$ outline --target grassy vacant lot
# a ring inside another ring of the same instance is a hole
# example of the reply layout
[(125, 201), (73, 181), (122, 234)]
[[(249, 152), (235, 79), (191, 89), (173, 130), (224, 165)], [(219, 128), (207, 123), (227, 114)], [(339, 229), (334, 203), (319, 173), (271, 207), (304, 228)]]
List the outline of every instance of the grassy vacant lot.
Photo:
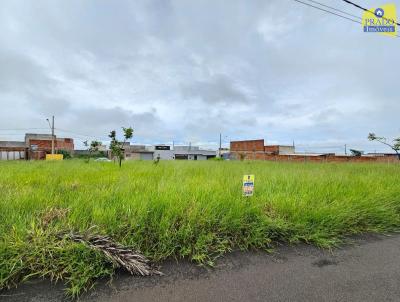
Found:
[[(110, 235), (114, 240), (139, 250), (152, 260), (158, 262), (169, 257), (187, 257), (199, 263), (211, 264), (214, 258), (235, 248), (246, 249), (254, 248), (269, 249), (274, 241), (311, 243), (323, 247), (330, 247), (341, 242), (342, 236), (363, 232), (380, 232), (400, 230), (400, 165), (374, 164), (317, 164), (258, 162), (181, 162), (177, 161), (161, 162), (157, 165), (150, 162), (125, 162), (121, 169), (112, 163), (92, 162), (88, 165), (82, 161), (43, 162), (0, 162), (0, 288), (8, 287), (33, 276), (43, 276), (67, 282), (70, 294), (75, 295), (92, 284), (96, 278), (110, 276), (114, 273), (113, 266), (100, 254), (81, 244), (59, 239), (54, 235), (61, 231), (73, 230), (83, 232), (94, 225), (97, 233)], [(243, 174), (255, 174), (255, 196), (248, 198), (241, 197), (241, 183)], [(65, 214), (51, 217), (55, 209)]]

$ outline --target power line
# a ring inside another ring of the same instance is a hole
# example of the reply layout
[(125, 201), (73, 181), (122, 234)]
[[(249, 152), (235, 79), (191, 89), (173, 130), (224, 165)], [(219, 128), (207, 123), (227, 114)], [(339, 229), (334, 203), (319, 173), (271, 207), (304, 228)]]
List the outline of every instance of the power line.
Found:
[(26, 134), (22, 133), (0, 133), (0, 136), (23, 136)]
[(317, 1), (312, 0), (308, 0), (306, 1), (311, 2), (319, 5), (336, 11), (352, 17), (362, 20), (362, 18), (358, 16), (356, 16), (354, 15), (341, 10), (324, 4)]
[(35, 130), (46, 130), (49, 128), (20, 128), (10, 129), (12, 128), (8, 129), (3, 128), (1, 129), (0, 130), (1, 131), (20, 131)]
[[(363, 7), (351, 1), (347, 0), (342, 0), (342, 1), (346, 2), (346, 3), (354, 6), (366, 12), (368, 12), (374, 15), (375, 15), (375, 13), (366, 8)], [(392, 19), (389, 19), (383, 16), (382, 19), (389, 20), (393, 21), (396, 25), (400, 26), (400, 23), (399, 23)]]
[(365, 8), (364, 8), (361, 6), (350, 1), (344, 0), (343, 1), (356, 7), (362, 10), (367, 11), (369, 10)]
[(310, 4), (299, 0), (292, 0), (304, 5), (320, 10), (336, 16), (340, 17), (344, 19), (346, 19), (355, 23), (362, 24), (361, 22), (353, 19), (333, 12), (316, 6)]

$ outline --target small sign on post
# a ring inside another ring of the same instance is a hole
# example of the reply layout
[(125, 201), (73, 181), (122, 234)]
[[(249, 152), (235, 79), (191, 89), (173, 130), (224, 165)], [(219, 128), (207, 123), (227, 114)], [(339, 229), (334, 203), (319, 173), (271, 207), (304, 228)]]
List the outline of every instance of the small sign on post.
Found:
[(244, 175), (243, 178), (243, 196), (253, 196), (254, 190), (254, 175)]

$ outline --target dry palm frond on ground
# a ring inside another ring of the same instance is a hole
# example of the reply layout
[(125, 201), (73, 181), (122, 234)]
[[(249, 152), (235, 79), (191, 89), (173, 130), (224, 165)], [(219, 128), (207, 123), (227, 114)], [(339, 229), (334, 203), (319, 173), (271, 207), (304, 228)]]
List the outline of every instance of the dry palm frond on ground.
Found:
[(161, 272), (151, 266), (149, 260), (144, 256), (120, 244), (113, 241), (111, 237), (93, 234), (82, 234), (71, 232), (60, 234), (60, 237), (67, 238), (73, 241), (81, 243), (101, 252), (111, 261), (116, 265), (125, 269), (133, 275), (149, 276), (152, 275), (162, 275)]

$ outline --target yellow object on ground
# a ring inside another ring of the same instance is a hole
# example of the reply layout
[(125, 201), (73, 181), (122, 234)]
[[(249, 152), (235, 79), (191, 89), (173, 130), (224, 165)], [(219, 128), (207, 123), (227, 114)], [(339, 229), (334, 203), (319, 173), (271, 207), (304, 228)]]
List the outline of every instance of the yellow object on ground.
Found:
[(46, 154), (46, 160), (63, 160), (63, 154)]

